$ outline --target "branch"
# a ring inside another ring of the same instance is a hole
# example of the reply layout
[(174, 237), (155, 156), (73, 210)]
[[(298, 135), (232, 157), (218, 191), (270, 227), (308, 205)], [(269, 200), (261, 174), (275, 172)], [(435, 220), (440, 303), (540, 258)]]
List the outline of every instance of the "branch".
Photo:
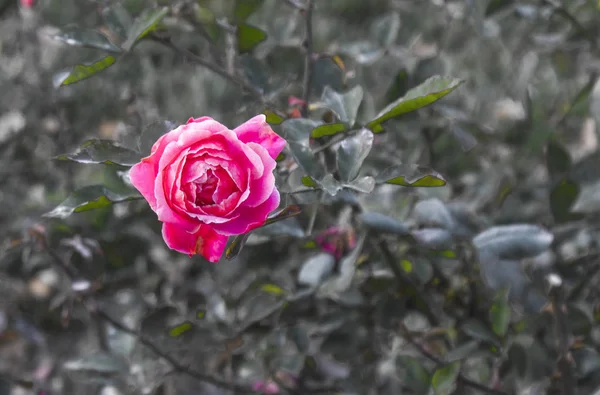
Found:
[[(445, 366), (447, 364), (435, 355), (430, 352), (418, 342), (414, 339), (409, 330), (405, 327), (403, 323), (400, 323), (400, 328), (403, 337), (421, 353), (425, 357), (433, 362), (439, 367)], [(460, 384), (473, 388), (487, 394), (500, 395), (509, 395), (506, 392), (488, 387), (472, 380), (459, 373), (457, 380)]]
[[(107, 322), (116, 328), (133, 336), (157, 355), (167, 361), (176, 372), (182, 373), (199, 381), (203, 382), (238, 393), (260, 393), (247, 386), (235, 383), (231, 383), (213, 376), (196, 371), (182, 364), (171, 356), (164, 352), (150, 340), (146, 337), (113, 318), (101, 307), (94, 295), (88, 295), (87, 302), (83, 304), (96, 322), (101, 321), (102, 325), (98, 325), (97, 327), (101, 348), (107, 350), (108, 347), (106, 337), (106, 333), (100, 333), (105, 330), (103, 323)], [(35, 235), (39, 241), (41, 246), (51, 257), (54, 264), (62, 269), (70, 280), (73, 281), (80, 277), (78, 271), (66, 262), (49, 246), (45, 235), (40, 232), (36, 232)]]
[(260, 393), (259, 391), (255, 391), (249, 387), (241, 384), (229, 382), (207, 374), (196, 371), (189, 367), (185, 366), (168, 354), (163, 351), (149, 339), (135, 330), (114, 319), (102, 309), (98, 308), (97, 313), (101, 318), (116, 328), (133, 336), (157, 355), (165, 360), (172, 366), (174, 370), (202, 382), (208, 383), (218, 387), (239, 393)]
[(564, 303), (564, 290), (562, 280), (557, 274), (551, 274), (546, 277), (548, 288), (548, 294), (551, 301), (552, 314), (554, 318), (554, 323), (558, 352), (557, 368), (560, 375), (562, 395), (576, 395), (576, 381), (574, 369), (574, 361), (570, 351), (571, 341), (571, 336), (568, 327), (568, 319), (565, 313), (566, 307)]
[(434, 313), (430, 303), (423, 292), (421, 290), (419, 286), (413, 279), (400, 269), (396, 262), (397, 262), (386, 241), (375, 236), (372, 238), (375, 249), (378, 249), (385, 263), (391, 270), (396, 278), (397, 281), (401, 287), (408, 286), (414, 291), (414, 295), (417, 300), (423, 304), (424, 310), (423, 312), (432, 325), (433, 326), (440, 326), (440, 321), (437, 314)]
[(313, 0), (306, 0), (305, 15), (305, 37), (304, 46), (306, 50), (304, 68), (303, 91), (303, 103), (302, 114), (305, 118), (307, 115), (309, 103), (312, 79), (313, 51), (312, 22), (312, 15), (314, 7)]
[(277, 105), (267, 98), (260, 89), (253, 86), (243, 79), (229, 72), (218, 65), (206, 60), (186, 49), (177, 45), (168, 37), (163, 37), (155, 35), (150, 36), (154, 41), (158, 42), (171, 49), (190, 60), (202, 66), (219, 75), (227, 80), (232, 82), (256, 98), (261, 104), (268, 105), (278, 116), (286, 117), (285, 113), (277, 109)]

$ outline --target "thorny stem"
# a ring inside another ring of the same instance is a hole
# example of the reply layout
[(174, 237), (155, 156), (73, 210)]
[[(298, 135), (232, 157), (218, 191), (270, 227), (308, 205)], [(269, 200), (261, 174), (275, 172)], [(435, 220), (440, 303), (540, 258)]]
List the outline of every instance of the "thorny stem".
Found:
[[(426, 349), (423, 345), (416, 341), (408, 329), (401, 323), (400, 328), (402, 336), (424, 356), (433, 362), (439, 367), (446, 365), (446, 363)], [(460, 384), (473, 388), (487, 394), (500, 395), (508, 395), (508, 393), (485, 386), (470, 379), (459, 373), (457, 380)]]
[(313, 44), (312, 17), (314, 6), (313, 0), (306, 0), (305, 15), (305, 37), (304, 46), (306, 50), (304, 68), (303, 91), (303, 101), (302, 116), (307, 117), (308, 109), (310, 99), (312, 79), (313, 53)]

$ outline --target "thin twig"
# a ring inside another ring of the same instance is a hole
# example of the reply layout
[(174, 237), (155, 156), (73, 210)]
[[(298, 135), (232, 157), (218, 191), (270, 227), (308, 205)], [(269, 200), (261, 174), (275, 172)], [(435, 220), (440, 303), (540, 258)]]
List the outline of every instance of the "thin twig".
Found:
[(422, 312), (426, 315), (432, 326), (440, 326), (440, 320), (433, 310), (431, 305), (425, 295), (421, 290), (416, 282), (409, 276), (401, 270), (397, 264), (397, 261), (390, 249), (386, 241), (375, 236), (372, 236), (373, 244), (379, 251), (384, 261), (392, 271), (400, 286), (410, 286), (414, 292), (416, 299), (423, 304), (424, 311)]
[(267, 105), (279, 116), (285, 117), (285, 113), (278, 109), (275, 103), (274, 103), (265, 96), (261, 90), (253, 86), (243, 79), (229, 72), (218, 65), (206, 60), (190, 51), (176, 44), (168, 37), (163, 37), (154, 35), (150, 37), (155, 41), (158, 42), (184, 56), (188, 59), (204, 67), (239, 86), (241, 88), (256, 98), (261, 104)]
[(241, 384), (228, 382), (219, 378), (193, 370), (193, 369), (182, 364), (168, 354), (164, 352), (148, 338), (113, 318), (102, 309), (98, 307), (98, 312), (99, 316), (116, 328), (135, 337), (153, 352), (160, 357), (167, 361), (177, 372), (185, 374), (190, 377), (203, 382), (211, 384), (218, 387), (241, 393), (259, 393), (246, 386)]
[(564, 289), (561, 278), (555, 274), (549, 274), (547, 280), (549, 289), (548, 294), (551, 301), (552, 309), (552, 314), (554, 318), (555, 335), (557, 343), (558, 353), (557, 368), (560, 375), (561, 389), (561, 394), (566, 395), (576, 395), (576, 381), (574, 369), (574, 361), (570, 351), (571, 341), (571, 335), (568, 328), (568, 319), (565, 312), (564, 293)]
[[(433, 362), (439, 367), (446, 365), (446, 363), (438, 357), (426, 349), (424, 346), (414, 339), (409, 330), (405, 327), (403, 323), (400, 323), (401, 335), (424, 356)], [(502, 395), (509, 395), (506, 392), (488, 387), (470, 379), (459, 373), (457, 380), (461, 384), (478, 390), (487, 394)]]
[[(143, 344), (160, 357), (166, 360), (172, 367), (176, 371), (187, 375), (191, 378), (239, 393), (258, 393), (246, 385), (228, 382), (204, 373), (198, 372), (182, 364), (171, 356), (164, 352), (150, 340), (135, 330), (128, 327), (117, 320), (112, 318), (99, 304), (94, 295), (88, 295), (87, 301), (84, 305), (94, 319), (101, 320), (103, 324), (97, 328), (105, 330), (104, 323), (108, 323), (120, 330), (134, 336)], [(69, 265), (48, 245), (47, 241), (43, 235), (39, 235), (41, 247), (52, 257), (54, 263), (63, 269), (71, 281), (78, 278), (79, 274), (74, 268)], [(108, 350), (108, 342), (105, 334), (99, 334), (99, 340), (102, 349)]]
[(312, 17), (314, 6), (313, 0), (306, 0), (305, 15), (305, 35), (304, 46), (306, 51), (305, 56), (303, 88), (303, 101), (302, 114), (305, 118), (307, 116), (310, 97), (312, 80), (313, 54), (313, 44)]

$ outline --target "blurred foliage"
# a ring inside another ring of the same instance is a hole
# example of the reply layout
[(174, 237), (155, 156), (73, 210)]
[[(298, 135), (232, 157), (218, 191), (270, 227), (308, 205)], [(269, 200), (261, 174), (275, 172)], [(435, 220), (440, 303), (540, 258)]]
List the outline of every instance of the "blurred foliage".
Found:
[[(113, 1), (39, 0), (35, 3), (0, 0), (0, 244), (0, 394), (224, 394), (228, 393), (461, 394), (600, 394), (599, 267), (600, 154), (598, 150), (600, 7), (596, 0), (371, 0), (281, 0)], [(231, 127), (264, 112), (275, 131), (288, 140), (275, 172), (283, 204), (264, 227), (231, 240), (226, 256), (216, 265), (169, 251), (162, 241), (157, 218), (128, 182), (128, 168), (148, 153), (156, 138), (192, 116), (208, 115)]]

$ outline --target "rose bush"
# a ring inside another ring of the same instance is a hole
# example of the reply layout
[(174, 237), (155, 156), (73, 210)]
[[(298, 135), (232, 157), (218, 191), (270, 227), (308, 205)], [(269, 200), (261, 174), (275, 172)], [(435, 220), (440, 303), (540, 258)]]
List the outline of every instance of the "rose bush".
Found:
[(265, 115), (258, 115), (232, 130), (209, 117), (191, 118), (186, 123), (160, 137), (152, 147), (151, 154), (132, 167), (130, 171), (131, 181), (148, 202), (163, 224), (162, 235), (169, 248), (190, 255), (198, 254), (213, 262), (218, 262), (224, 250), (229, 236), (243, 234), (262, 225), (270, 212), (278, 207), (280, 200), (273, 172), (276, 166), (275, 159), (285, 146), (285, 141), (273, 131), (266, 121)]

